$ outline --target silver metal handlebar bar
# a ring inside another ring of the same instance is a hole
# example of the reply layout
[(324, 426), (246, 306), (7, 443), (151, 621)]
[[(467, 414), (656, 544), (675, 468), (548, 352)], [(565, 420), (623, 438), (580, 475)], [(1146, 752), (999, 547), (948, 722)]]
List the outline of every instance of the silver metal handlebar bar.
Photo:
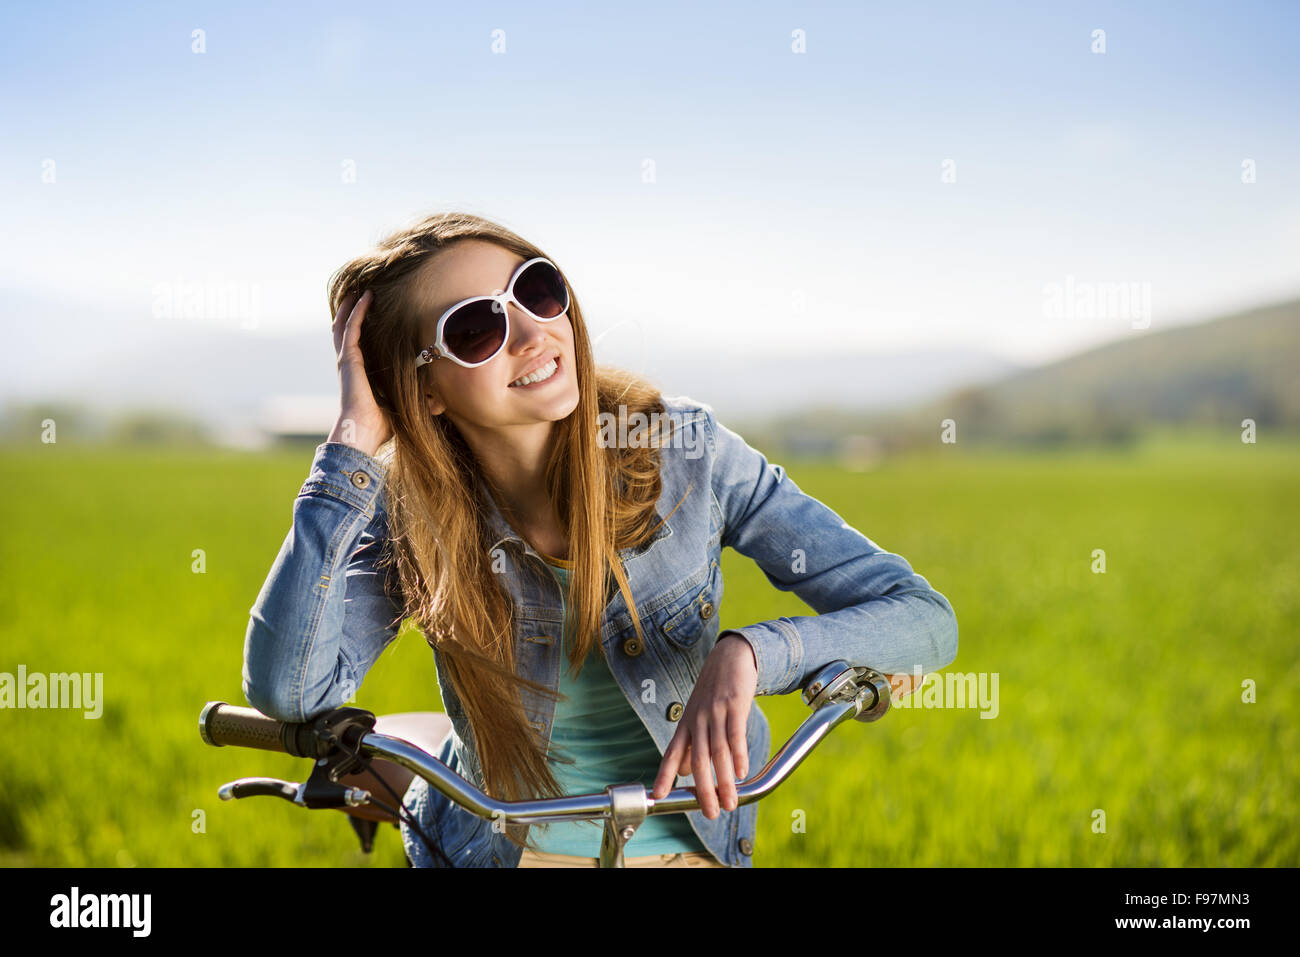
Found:
[[(370, 732), (361, 737), (357, 750), (366, 756), (383, 758), (410, 770), (451, 800), (480, 817), (510, 823), (543, 823), (605, 819), (600, 858), (601, 867), (623, 867), (623, 848), (649, 815), (699, 810), (699, 801), (692, 788), (676, 788), (656, 801), (640, 783), (608, 786), (605, 792), (511, 802), (494, 799), (421, 748), (401, 738)], [(813, 712), (757, 774), (737, 784), (738, 808), (768, 796), (783, 782), (831, 730), (849, 718), (874, 722), (890, 708), (890, 688), (886, 677), (872, 669), (834, 661), (814, 674), (801, 694)], [(244, 779), (264, 783), (246, 788), (246, 794), (287, 793), (264, 785), (268, 779)], [(223, 786), (220, 793), (223, 800), (246, 795), (238, 793), (240, 781)], [(366, 803), (369, 793), (355, 788), (347, 803)], [(200, 728), (207, 743), (221, 744), (209, 738), (205, 709)]]

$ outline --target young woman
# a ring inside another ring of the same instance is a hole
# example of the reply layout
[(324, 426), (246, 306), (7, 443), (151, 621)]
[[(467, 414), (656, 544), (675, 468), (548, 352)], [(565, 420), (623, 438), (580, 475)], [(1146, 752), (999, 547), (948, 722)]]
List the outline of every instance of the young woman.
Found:
[[(436, 756), (493, 796), (509, 800), (600, 791), (608, 784), (641, 781), (658, 799), (675, 786), (696, 788), (701, 811), (647, 818), (624, 850), (628, 866), (751, 866), (757, 805), (736, 806), (736, 783), (767, 762), (768, 726), (754, 696), (795, 692), (818, 668), (838, 658), (901, 677), (942, 668), (957, 655), (957, 624), (951, 604), (899, 556), (882, 550), (718, 421), (711, 407), (684, 396), (666, 397), (636, 375), (595, 364), (582, 312), (565, 276), (538, 247), (480, 216), (449, 212), (395, 233), (333, 275), (329, 293), (342, 396), (340, 415), (295, 502), (292, 527), (251, 613), (245, 647), (244, 692), (252, 706), (281, 720), (304, 721), (346, 702), (407, 617), (414, 619), (432, 648), (449, 729)], [(602, 834), (599, 823), (575, 822), (500, 830), (449, 801), (416, 776), (405, 800), (436, 850), (403, 823), (407, 859), (419, 866), (595, 866)], [(753, 559), (777, 588), (793, 591), (817, 612), (719, 631), (720, 550), (728, 545)]]

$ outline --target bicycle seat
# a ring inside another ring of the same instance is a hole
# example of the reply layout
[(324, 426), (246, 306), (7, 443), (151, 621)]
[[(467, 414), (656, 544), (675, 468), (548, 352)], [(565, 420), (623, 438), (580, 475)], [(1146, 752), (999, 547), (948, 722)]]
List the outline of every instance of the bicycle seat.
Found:
[[(453, 725), (450, 718), (442, 712), (404, 712), (377, 716), (375, 732), (405, 740), (432, 755), (436, 754)], [(414, 775), (410, 770), (381, 758), (372, 758), (372, 767), (399, 796), (403, 796)], [(393, 798), (371, 773), (365, 771), (342, 776), (340, 784), (368, 789), (376, 799), (390, 805), (395, 804)], [(373, 805), (342, 809), (349, 815), (374, 821), (396, 823), (396, 818)]]
[(443, 741), (452, 728), (452, 721), (444, 712), (404, 712), (377, 716), (375, 731), (389, 736), (403, 738), (431, 754), (436, 754)]

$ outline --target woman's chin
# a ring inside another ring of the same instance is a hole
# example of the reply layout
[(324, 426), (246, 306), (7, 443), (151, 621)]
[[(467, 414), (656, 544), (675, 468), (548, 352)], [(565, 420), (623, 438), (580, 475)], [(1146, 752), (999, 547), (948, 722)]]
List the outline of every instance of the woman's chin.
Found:
[(543, 413), (548, 420), (557, 421), (566, 418), (578, 407), (579, 394), (575, 389), (568, 393), (555, 399), (548, 410)]

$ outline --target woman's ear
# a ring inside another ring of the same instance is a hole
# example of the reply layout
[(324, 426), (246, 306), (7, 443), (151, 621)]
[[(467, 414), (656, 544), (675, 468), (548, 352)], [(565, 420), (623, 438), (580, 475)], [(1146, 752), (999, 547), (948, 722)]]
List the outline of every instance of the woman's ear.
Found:
[(430, 416), (435, 416), (440, 414), (446, 410), (446, 405), (438, 394), (436, 388), (432, 387), (426, 387), (424, 394), (425, 403)]

